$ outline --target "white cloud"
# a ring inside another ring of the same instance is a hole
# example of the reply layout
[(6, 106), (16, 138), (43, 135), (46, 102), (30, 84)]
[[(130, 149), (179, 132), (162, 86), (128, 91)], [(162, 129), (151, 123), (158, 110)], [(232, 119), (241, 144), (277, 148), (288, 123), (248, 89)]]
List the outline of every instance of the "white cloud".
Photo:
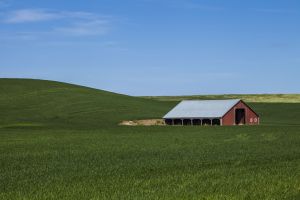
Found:
[(109, 30), (109, 21), (104, 19), (97, 19), (95, 20), (90, 20), (90, 21), (74, 23), (74, 24), (64, 27), (59, 27), (57, 28), (53, 31), (68, 35), (79, 36), (97, 35), (101, 35), (106, 34)]
[(21, 10), (18, 10), (12, 11), (8, 13), (7, 14), (3, 21), (6, 23), (17, 23), (34, 22), (51, 20), (60, 18), (61, 17), (59, 13), (49, 12), (41, 10), (33, 9), (25, 9)]
[[(111, 18), (106, 16), (102, 16), (92, 13), (79, 11), (75, 12), (65, 11), (52, 11), (40, 9), (24, 9), (22, 10), (17, 10), (11, 11), (4, 13), (4, 17), (1, 21), (4, 23), (13, 25), (23, 23), (31, 23), (46, 22), (51, 21), (51, 27), (49, 24), (49, 30), (42, 30), (44, 31), (36, 30), (25, 30), (26, 33), (30, 31), (33, 35), (35, 33), (40, 34), (41, 32), (49, 34), (59, 34), (75, 36), (81, 36), (102, 35), (107, 33), (110, 29), (111, 22)], [(37, 27), (34, 29), (38, 29), (38, 25)]]
[(5, 17), (2, 21), (6, 23), (24, 23), (37, 22), (54, 20), (61, 19), (77, 19), (86, 20), (97, 19), (100, 17), (99, 16), (93, 13), (77, 11), (77, 12), (64, 11), (60, 12), (56, 11), (49, 11), (41, 9), (23, 9), (21, 10), (16, 10), (5, 13)]
[(85, 19), (96, 19), (100, 17), (96, 14), (88, 12), (78, 11), (71, 11), (73, 12), (67, 11), (62, 11), (64, 12), (60, 12), (60, 15), (65, 18), (70, 18)]

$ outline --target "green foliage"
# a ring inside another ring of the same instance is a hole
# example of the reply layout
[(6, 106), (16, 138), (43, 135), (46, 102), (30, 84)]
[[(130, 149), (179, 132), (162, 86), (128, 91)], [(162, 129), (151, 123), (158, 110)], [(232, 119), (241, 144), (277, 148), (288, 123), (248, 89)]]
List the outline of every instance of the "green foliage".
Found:
[(220, 127), (126, 127), (117, 125), (119, 121), (131, 119), (158, 118), (178, 102), (163, 102), (121, 95), (73, 85), (47, 81), (0, 79), (0, 199), (144, 199), (300, 199), (300, 103), (253, 103), (249, 104), (261, 115), (262, 126)]

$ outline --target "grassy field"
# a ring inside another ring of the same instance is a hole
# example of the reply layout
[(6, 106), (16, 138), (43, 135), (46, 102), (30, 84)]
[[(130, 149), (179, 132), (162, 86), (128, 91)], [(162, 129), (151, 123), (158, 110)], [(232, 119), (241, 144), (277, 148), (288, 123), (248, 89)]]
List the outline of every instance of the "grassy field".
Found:
[(0, 199), (132, 199), (291, 199), (300, 199), (300, 103), (263, 103), (251, 102), (250, 104), (260, 115), (262, 124), (258, 126), (224, 127), (127, 127), (117, 125), (121, 120), (159, 118), (178, 102), (172, 100), (158, 101), (154, 99), (148, 99), (121, 95), (73, 85), (55, 82), (34, 80), (0, 79)]
[(162, 101), (178, 101), (190, 99), (210, 100), (217, 99), (242, 99), (247, 102), (264, 103), (300, 103), (300, 94), (230, 94), (226, 95), (200, 95), (180, 96), (145, 96), (142, 98), (151, 99)]

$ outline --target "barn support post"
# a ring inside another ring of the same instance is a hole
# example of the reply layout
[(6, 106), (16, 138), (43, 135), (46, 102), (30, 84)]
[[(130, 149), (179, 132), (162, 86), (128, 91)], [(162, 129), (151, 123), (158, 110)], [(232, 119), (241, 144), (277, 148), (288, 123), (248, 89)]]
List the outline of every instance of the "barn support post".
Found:
[(191, 126), (193, 126), (193, 119), (191, 119)]
[(223, 124), (223, 119), (221, 117), (220, 122), (220, 126), (224, 125)]
[(213, 124), (213, 119), (210, 119), (211, 127)]
[(201, 126), (203, 126), (203, 119), (200, 119), (201, 123), (200, 121)]
[(172, 125), (174, 125), (174, 119), (172, 119)]
[(183, 127), (183, 119), (181, 119), (181, 124)]

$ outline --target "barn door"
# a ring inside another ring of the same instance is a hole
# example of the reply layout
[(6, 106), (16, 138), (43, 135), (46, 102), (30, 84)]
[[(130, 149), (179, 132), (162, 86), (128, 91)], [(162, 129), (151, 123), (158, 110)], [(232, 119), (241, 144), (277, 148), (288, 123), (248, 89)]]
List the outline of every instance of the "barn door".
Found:
[(236, 109), (235, 112), (235, 124), (239, 125), (241, 124), (245, 124), (245, 109)]

